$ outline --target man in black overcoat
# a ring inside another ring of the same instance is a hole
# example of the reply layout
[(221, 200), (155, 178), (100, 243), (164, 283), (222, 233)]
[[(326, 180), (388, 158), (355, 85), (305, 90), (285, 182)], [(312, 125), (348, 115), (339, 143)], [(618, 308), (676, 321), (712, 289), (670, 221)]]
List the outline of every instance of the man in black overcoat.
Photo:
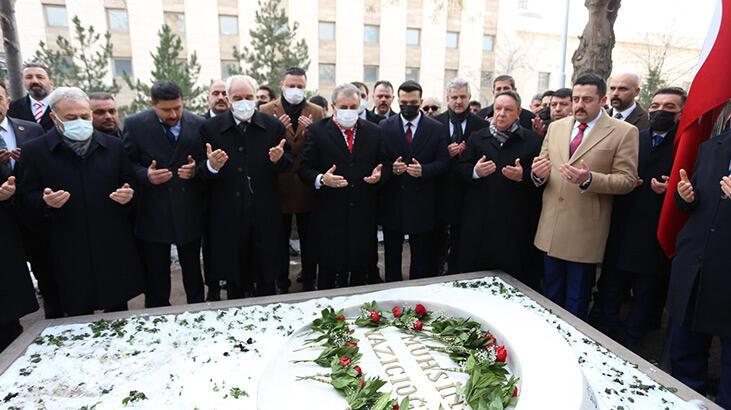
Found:
[(207, 180), (210, 206), (207, 225), (209, 230), (212, 277), (217, 280), (227, 280), (228, 299), (241, 298), (253, 293), (257, 295), (270, 295), (274, 293), (277, 269), (287, 256), (281, 246), (282, 224), (279, 199), (278, 174), (289, 169), (293, 160), (285, 138), (285, 127), (275, 117), (255, 111), (257, 83), (249, 76), (233, 76), (227, 79), (226, 93), (232, 111), (207, 120), (201, 128), (202, 140), (206, 147), (208, 160), (197, 167)]
[(362, 285), (366, 283), (367, 274), (377, 256), (376, 220), (377, 206), (377, 190), (381, 175), (381, 138), (379, 126), (359, 117), (358, 110), (360, 103), (359, 91), (353, 84), (345, 84), (334, 88), (332, 102), (335, 115), (317, 122), (310, 129), (310, 137), (305, 147), (302, 165), (299, 174), (305, 183), (315, 188), (315, 206), (311, 225), (314, 243), (317, 250), (319, 270), (317, 283), (320, 290), (347, 285)]

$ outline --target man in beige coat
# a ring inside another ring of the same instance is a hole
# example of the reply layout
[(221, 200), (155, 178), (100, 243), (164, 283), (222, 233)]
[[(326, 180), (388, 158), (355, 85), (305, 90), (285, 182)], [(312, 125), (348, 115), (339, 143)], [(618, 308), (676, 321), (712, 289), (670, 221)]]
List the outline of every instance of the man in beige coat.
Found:
[[(281, 83), (282, 97), (261, 106), (259, 111), (276, 117), (285, 125), (287, 142), (291, 147), (294, 162), (290, 171), (279, 173), (279, 184), (282, 218), (283, 216), (284, 241), (282, 245), (286, 251), (285, 255), (289, 254), (289, 239), (293, 215), (296, 215), (297, 230), (300, 243), (300, 253), (302, 260), (302, 280), (304, 290), (314, 290), (314, 283), (317, 267), (317, 263), (310, 249), (307, 232), (308, 220), (312, 205), (313, 198), (313, 187), (305, 185), (297, 175), (300, 165), (302, 154), (308, 134), (308, 129), (311, 124), (322, 119), (322, 109), (318, 106), (309, 102), (304, 98), (307, 78), (304, 70), (293, 66), (285, 71)], [(280, 293), (287, 293), (290, 286), (289, 275), (289, 260), (285, 257), (280, 266), (280, 271), (276, 282)]]
[(573, 116), (552, 123), (544, 140), (541, 153), (533, 162), (531, 177), (537, 186), (544, 186), (543, 205), (535, 241), (536, 247), (545, 252), (544, 295), (581, 319), (586, 319), (597, 263), (602, 261), (609, 229), (613, 195), (627, 194), (637, 185), (638, 129), (631, 124), (611, 118), (602, 108), (606, 101), (606, 82), (596, 75), (585, 75), (575, 81), (572, 91)]

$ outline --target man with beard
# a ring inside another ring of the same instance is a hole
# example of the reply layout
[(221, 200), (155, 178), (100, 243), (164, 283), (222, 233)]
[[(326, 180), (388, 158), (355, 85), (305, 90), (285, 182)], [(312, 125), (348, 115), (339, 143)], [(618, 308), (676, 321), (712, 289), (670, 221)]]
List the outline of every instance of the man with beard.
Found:
[[(649, 108), (650, 128), (639, 133), (639, 158), (638, 169), (639, 179), (637, 187), (628, 194), (614, 197), (610, 231), (601, 276), (598, 283), (602, 331), (634, 350), (641, 338), (650, 327), (659, 326), (668, 285), (670, 262), (661, 248), (657, 238), (658, 223), (674, 158), (674, 138), (686, 96), (684, 89), (671, 87), (659, 89), (654, 94)], [(627, 284), (631, 285), (632, 293), (629, 313), (623, 331), (619, 316), (621, 303)]]
[(647, 112), (634, 100), (640, 95), (640, 77), (632, 73), (624, 73), (612, 77), (609, 82), (609, 97), (612, 108), (607, 113), (614, 118), (625, 121), (637, 127), (640, 131), (648, 128), (649, 124), (649, 118)]
[(334, 116), (313, 124), (309, 141), (306, 146), (299, 175), (307, 183), (315, 188), (315, 204), (312, 216), (314, 242), (318, 253), (319, 268), (317, 284), (319, 290), (342, 286), (364, 285), (377, 257), (376, 219), (378, 186), (381, 176), (381, 136), (379, 127), (359, 117), (357, 113), (362, 96), (359, 90), (351, 84), (344, 84), (335, 88), (332, 95)]
[(296, 227), (300, 243), (302, 266), (302, 281), (304, 289), (312, 291), (317, 269), (317, 262), (309, 250), (310, 242), (308, 235), (308, 218), (311, 211), (314, 191), (311, 185), (304, 184), (297, 175), (301, 161), (304, 147), (309, 134), (308, 129), (311, 124), (323, 118), (322, 108), (305, 100), (306, 72), (300, 67), (291, 67), (284, 72), (281, 83), (282, 97), (260, 107), (260, 112), (272, 115), (279, 119), (286, 129), (286, 138), (291, 150), (294, 162), (291, 168), (279, 174), (280, 201), (282, 222), (281, 226), (284, 234), (279, 236), (282, 240), (281, 244), (285, 257), (280, 260), (277, 287), (281, 293), (287, 293), (291, 284), (289, 277), (289, 241), (292, 225), (292, 220), (296, 215)]
[(446, 273), (453, 274), (459, 272), (458, 267), (464, 193), (464, 183), (457, 170), (457, 165), (466, 146), (469, 137), (475, 132), (489, 126), (488, 122), (473, 114), (469, 111), (467, 105), (471, 95), (469, 82), (459, 77), (451, 80), (447, 88), (447, 111), (434, 118), (444, 125), (449, 144), (448, 148), (450, 160), (448, 169), (437, 181), (437, 224), (435, 228), (435, 249), (439, 273), (443, 273), (445, 262), (447, 266)]
[(50, 109), (48, 106), (47, 98), (53, 90), (53, 82), (50, 77), (50, 73), (47, 67), (39, 63), (31, 62), (24, 65), (22, 72), (24, 86), (27, 91), (27, 95), (12, 102), (7, 114), (11, 117), (35, 122), (39, 124), (46, 130), (52, 129), (54, 125), (50, 115)]
[(394, 97), (393, 93), (394, 89), (392, 84), (388, 81), (384, 80), (380, 80), (375, 83), (374, 90), (374, 104), (373, 113), (382, 117), (387, 118), (397, 114), (390, 108)]
[(411, 254), (410, 271), (410, 279), (435, 276), (437, 271), (433, 248), (433, 233), (436, 217), (435, 209), (436, 179), (448, 169), (449, 159), (445, 127), (437, 121), (422, 114), (420, 108), (422, 101), (422, 87), (414, 81), (406, 81), (399, 86), (398, 95), (400, 114), (388, 118), (380, 123), (384, 144), (384, 157), (383, 170), (384, 178), (380, 214), (384, 237), (385, 259), (385, 279), (390, 282), (402, 280), (402, 247), (405, 235), (408, 235)]
[(380, 124), (378, 123), (385, 118), (379, 115), (378, 115), (367, 109), (368, 102), (369, 90), (367, 86), (361, 82), (355, 81), (350, 83), (360, 90), (360, 98), (358, 112), (360, 118), (371, 122), (375, 124)]
[(536, 229), (540, 208), (540, 190), (530, 180), (530, 165), (541, 149), (541, 137), (531, 131), (519, 126), (520, 97), (515, 92), (507, 91), (497, 95), (494, 102), (495, 114), (489, 126), (470, 135), (464, 151), (459, 159), (458, 172), (467, 184), (461, 223), (462, 229), (460, 244), (460, 269), (467, 272), (482, 270), (500, 269), (533, 288), (538, 288), (541, 258), (532, 242)]
[(225, 83), (223, 80), (216, 80), (211, 83), (208, 92), (207, 99), (209, 110), (202, 116), (206, 119), (208, 119), (224, 113), (228, 112), (227, 99), (226, 100)]
[(93, 119), (93, 126), (95, 130), (117, 137), (121, 139), (122, 135), (119, 126), (119, 120), (116, 102), (112, 94), (104, 92), (94, 92), (87, 95), (89, 96)]

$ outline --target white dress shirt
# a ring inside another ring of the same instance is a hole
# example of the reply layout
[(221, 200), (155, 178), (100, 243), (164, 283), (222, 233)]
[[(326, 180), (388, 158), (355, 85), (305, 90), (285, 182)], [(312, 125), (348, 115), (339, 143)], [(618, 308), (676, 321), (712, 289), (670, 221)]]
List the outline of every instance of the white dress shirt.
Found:
[[(0, 138), (2, 138), (7, 146), (7, 150), (11, 151), (17, 148), (17, 142), (13, 127), (12, 127), (6, 115), (0, 124)], [(11, 158), (10, 161), (10, 167), (14, 169), (15, 160)]]
[[(581, 146), (590, 132), (596, 124), (603, 114), (602, 110), (600, 109), (599, 113), (591, 122), (587, 123), (587, 127), (584, 131), (582, 140), (577, 149)], [(572, 142), (578, 135), (580, 122), (575, 120), (573, 127), (570, 140)]]
[(44, 98), (44, 99), (39, 101), (34, 99), (32, 96), (28, 95), (29, 96), (30, 104), (30, 109), (33, 116), (35, 116), (35, 108), (34, 108), (36, 103), (40, 103), (42, 106), (42, 113), (45, 114), (46, 110), (48, 107), (48, 97)]
[(626, 121), (627, 119), (635, 109), (637, 105), (634, 101), (633, 104), (625, 110), (617, 113), (616, 109), (612, 111), (614, 111), (614, 115), (618, 114), (618, 113), (622, 115), (621, 120)]
[(412, 144), (416, 136), (416, 131), (420, 120), (422, 115), (420, 111), (417, 116), (417, 117), (410, 121), (406, 120), (403, 116), (404, 115), (399, 114), (403, 123), (403, 126), (404, 136), (407, 131), (408, 127), (409, 126), (407, 126), (409, 122), (413, 125), (411, 126), (412, 134)]
[[(466, 131), (466, 127), (467, 119), (466, 117), (460, 124), (462, 129), (462, 131), (463, 137)], [(452, 136), (454, 135), (454, 124), (450, 121), (448, 121), (449, 127), (449, 135)]]

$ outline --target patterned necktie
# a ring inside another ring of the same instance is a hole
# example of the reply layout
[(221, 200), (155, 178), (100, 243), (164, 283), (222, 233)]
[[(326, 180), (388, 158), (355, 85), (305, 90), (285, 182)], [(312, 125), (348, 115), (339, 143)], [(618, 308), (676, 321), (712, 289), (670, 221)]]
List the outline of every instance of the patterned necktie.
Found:
[(663, 142), (664, 137), (663, 135), (655, 134), (652, 138), (652, 147), (655, 148)]
[[(8, 146), (4, 138), (3, 134), (4, 134), (6, 130), (1, 126), (0, 127), (0, 150), (7, 150)], [(3, 162), (6, 164), (10, 163), (11, 158), (9, 157)]]
[(413, 138), (412, 128), (411, 128), (413, 124), (410, 122), (408, 122), (407, 125), (407, 130), (405, 136), (408, 144), (411, 145)]
[(571, 141), (570, 146), (570, 156), (574, 156), (573, 155), (581, 143), (583, 139), (584, 135), (584, 132), (588, 126), (586, 123), (580, 123), (578, 126), (578, 133), (576, 137)]
[(354, 131), (351, 127), (351, 129), (345, 130), (345, 133), (347, 141), (347, 146), (348, 150), (352, 155), (353, 150), (354, 136)]
[(37, 123), (40, 123), (43, 116), (43, 112), (44, 112), (43, 108), (43, 104), (39, 102), (35, 102), (34, 105), (34, 117)]
[(622, 120), (624, 118), (622, 114), (618, 112), (614, 116), (615, 119)]

